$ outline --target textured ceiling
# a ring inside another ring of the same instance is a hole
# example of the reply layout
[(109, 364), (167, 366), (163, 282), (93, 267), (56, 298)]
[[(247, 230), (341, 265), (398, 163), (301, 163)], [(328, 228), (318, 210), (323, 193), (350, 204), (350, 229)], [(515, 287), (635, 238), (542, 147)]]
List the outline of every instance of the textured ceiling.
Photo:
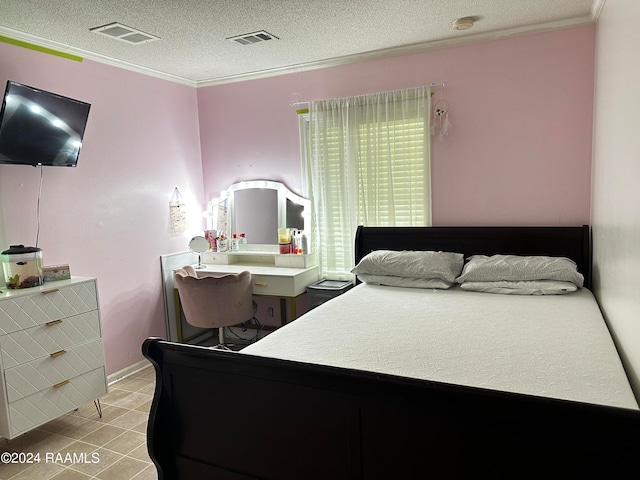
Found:
[[(0, 0), (0, 35), (28, 42), (190, 84), (203, 85), (356, 60), (467, 41), (476, 41), (524, 32), (584, 24), (594, 21), (593, 8), (604, 0), (228, 0)], [(92, 33), (88, 29), (117, 22), (159, 37), (159, 41), (133, 45)], [(264, 29), (279, 39), (243, 46), (226, 38)], [(457, 17), (474, 16), (479, 19), (471, 30), (454, 31), (451, 24)]]

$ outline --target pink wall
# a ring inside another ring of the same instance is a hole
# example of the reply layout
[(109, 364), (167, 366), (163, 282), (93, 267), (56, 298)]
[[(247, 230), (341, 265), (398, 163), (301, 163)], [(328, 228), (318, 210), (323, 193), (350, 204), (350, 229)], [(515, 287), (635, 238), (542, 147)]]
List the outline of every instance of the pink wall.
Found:
[[(175, 187), (195, 206), (194, 230), (201, 231), (202, 177), (195, 89), (90, 61), (79, 63), (5, 44), (0, 43), (0, 83), (4, 92), (4, 83), (9, 79), (92, 103), (77, 169), (45, 167), (42, 187), (40, 241), (45, 264), (69, 263), (73, 275), (97, 277), (108, 373), (113, 373), (142, 360), (140, 346), (147, 336), (165, 336), (165, 321), (159, 255), (186, 250), (187, 235), (170, 237), (168, 203)], [(1, 165), (0, 173), (0, 240), (2, 248), (15, 243), (34, 244), (36, 235), (36, 203), (40, 170), (27, 166)]]
[(434, 140), (432, 155), (433, 223), (439, 225), (508, 224), (553, 225), (589, 223), (595, 26), (587, 26), (426, 52), (280, 76), (198, 89), (205, 199), (215, 197), (219, 191), (235, 181), (260, 178), (282, 181), (299, 194), (302, 188), (297, 117), (290, 101), (339, 97), (445, 82), (444, 98), (449, 102), (452, 131), (442, 144)]

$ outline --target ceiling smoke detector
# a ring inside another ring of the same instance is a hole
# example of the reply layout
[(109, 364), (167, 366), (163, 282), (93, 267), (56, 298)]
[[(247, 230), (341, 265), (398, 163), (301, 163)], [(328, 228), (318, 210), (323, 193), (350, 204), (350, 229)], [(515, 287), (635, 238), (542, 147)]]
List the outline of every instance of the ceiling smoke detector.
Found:
[(279, 38), (263, 30), (226, 38), (229, 40), (237, 43), (243, 45), (249, 45), (271, 40)]
[(468, 16), (470, 17), (465, 17), (459, 18), (454, 21), (452, 26), (454, 30), (466, 30), (471, 29), (474, 25), (476, 18), (472, 16)]
[(152, 42), (160, 39), (160, 37), (155, 36), (116, 22), (115, 22), (98, 27), (91, 28), (90, 32), (102, 35), (132, 44), (142, 44)]

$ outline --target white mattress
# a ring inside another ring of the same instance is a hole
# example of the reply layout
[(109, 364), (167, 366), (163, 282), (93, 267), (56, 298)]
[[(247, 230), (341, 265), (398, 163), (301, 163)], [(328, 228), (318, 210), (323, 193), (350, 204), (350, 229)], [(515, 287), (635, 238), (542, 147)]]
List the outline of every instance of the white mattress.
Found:
[(571, 294), (542, 296), (503, 295), (464, 291), (457, 287), (449, 290), (412, 289), (361, 284), (315, 309), (242, 351), (248, 354), (363, 370), (470, 386), (628, 408), (639, 408), (608, 330), (592, 293), (585, 288)]

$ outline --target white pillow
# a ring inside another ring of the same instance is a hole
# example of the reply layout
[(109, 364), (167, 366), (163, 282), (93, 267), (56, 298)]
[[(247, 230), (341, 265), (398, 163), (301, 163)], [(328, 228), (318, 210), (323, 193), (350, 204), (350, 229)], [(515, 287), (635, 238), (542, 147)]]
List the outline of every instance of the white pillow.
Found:
[(364, 274), (429, 279), (440, 279), (452, 283), (461, 272), (464, 262), (463, 254), (447, 252), (425, 251), (406, 251), (378, 250), (367, 254), (350, 272), (359, 275)]
[(492, 293), (505, 294), (528, 295), (550, 295), (565, 294), (575, 292), (578, 288), (575, 283), (551, 280), (540, 280), (538, 281), (499, 281), (477, 282), (464, 282), (459, 287), (465, 290)]
[(454, 284), (437, 278), (426, 279), (420, 278), (404, 277), (385, 275), (378, 275), (362, 274), (362, 273), (357, 276), (363, 282), (369, 284), (377, 285), (416, 288), (423, 288), (427, 289), (431, 288), (438, 289), (446, 289), (451, 287)]
[(584, 280), (583, 276), (578, 272), (575, 262), (565, 257), (531, 256), (501, 255), (486, 256), (482, 255), (475, 255), (470, 257), (464, 267), (461, 275), (455, 280), (459, 283), (482, 281), (486, 282), (497, 281), (520, 281), (543, 280), (556, 280), (574, 283), (577, 287), (582, 287)]

